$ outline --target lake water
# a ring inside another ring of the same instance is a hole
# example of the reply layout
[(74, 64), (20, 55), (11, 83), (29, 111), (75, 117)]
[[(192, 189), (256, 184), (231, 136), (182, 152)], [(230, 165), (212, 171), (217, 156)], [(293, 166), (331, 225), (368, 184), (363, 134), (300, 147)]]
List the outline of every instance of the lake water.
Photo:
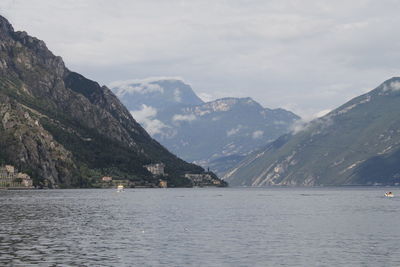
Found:
[[(197, 189), (129, 189), (119, 194), (114, 190), (53, 190), (31, 191), (0, 191), (0, 266), (297, 266), (400, 266), (400, 188), (261, 188), (201, 188)], [(382, 197), (385, 191), (398, 192), (399, 197), (389, 198)]]

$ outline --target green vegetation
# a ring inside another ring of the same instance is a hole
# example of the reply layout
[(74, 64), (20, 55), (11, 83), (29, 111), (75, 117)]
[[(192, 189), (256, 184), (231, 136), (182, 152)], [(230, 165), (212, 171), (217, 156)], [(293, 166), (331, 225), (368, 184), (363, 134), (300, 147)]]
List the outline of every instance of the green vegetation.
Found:
[(393, 83), (398, 83), (400, 78), (393, 78), (369, 93), (355, 98), (322, 118), (315, 120), (309, 124), (301, 132), (283, 137), (262, 151), (258, 151), (246, 159), (239, 168), (227, 177), (232, 184), (241, 185), (268, 185), (272, 184), (289, 185), (362, 185), (385, 184), (391, 185), (400, 183), (400, 90), (391, 90)]

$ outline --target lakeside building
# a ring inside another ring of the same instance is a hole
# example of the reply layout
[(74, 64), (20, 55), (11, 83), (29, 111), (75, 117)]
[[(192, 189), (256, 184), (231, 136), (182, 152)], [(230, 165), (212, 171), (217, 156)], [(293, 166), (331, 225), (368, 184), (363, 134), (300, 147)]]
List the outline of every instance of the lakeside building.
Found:
[(167, 188), (168, 186), (167, 181), (165, 180), (160, 180), (159, 183), (159, 187), (162, 188)]
[(210, 174), (185, 174), (185, 178), (187, 178), (191, 180), (193, 182), (200, 182), (207, 181), (211, 182), (212, 180), (212, 178)]
[(108, 176), (104, 176), (102, 177), (101, 177), (96, 185), (97, 187), (106, 188), (115, 188), (119, 185), (123, 185), (125, 189), (126, 188), (148, 188), (167, 187), (167, 181), (162, 182), (161, 178), (158, 182), (153, 182), (142, 180), (132, 180), (115, 177)]
[(14, 166), (10, 165), (6, 165), (4, 166), (0, 166), (0, 188), (33, 188), (33, 182), (29, 175), (25, 173), (19, 172), (18, 171)]
[(220, 180), (218, 180), (214, 179), (213, 181), (212, 179), (212, 183), (217, 186), (220, 186), (222, 184)]
[(219, 186), (221, 185), (221, 181), (212, 177), (210, 174), (206, 173), (204, 174), (185, 174), (185, 178), (190, 179), (193, 185), (194, 186)]
[(105, 176), (101, 178), (102, 182), (111, 182), (113, 180), (112, 177), (108, 176)]
[(142, 166), (144, 167), (150, 172), (154, 175), (152, 176), (158, 176), (165, 175), (164, 168), (165, 168), (165, 164), (161, 163), (157, 163), (153, 164), (150, 164)]

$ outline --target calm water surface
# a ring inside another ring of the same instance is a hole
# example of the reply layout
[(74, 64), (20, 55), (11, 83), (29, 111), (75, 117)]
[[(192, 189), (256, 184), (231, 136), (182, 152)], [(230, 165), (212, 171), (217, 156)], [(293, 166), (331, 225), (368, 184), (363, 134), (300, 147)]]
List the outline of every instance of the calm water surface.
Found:
[[(0, 266), (296, 266), (400, 266), (400, 188), (285, 188), (259, 189), (233, 188), (213, 189), (129, 189), (122, 193), (111, 190), (0, 191)], [(383, 192), (388, 191), (398, 192), (399, 197), (383, 198)]]

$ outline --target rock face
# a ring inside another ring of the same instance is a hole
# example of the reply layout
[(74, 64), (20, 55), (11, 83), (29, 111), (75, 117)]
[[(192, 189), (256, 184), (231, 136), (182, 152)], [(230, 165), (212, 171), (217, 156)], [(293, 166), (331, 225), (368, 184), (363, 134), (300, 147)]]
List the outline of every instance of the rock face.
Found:
[(28, 171), (35, 176), (45, 177), (53, 184), (72, 184), (77, 182), (75, 179), (79, 177), (77, 167), (74, 163), (72, 158), (72, 154), (61, 145), (39, 124), (38, 120), (32, 117), (28, 108), (18, 103), (7, 96), (0, 93), (0, 118), (2, 118), (0, 129), (1, 134), (0, 139), (1, 152), (0, 157), (6, 162), (18, 163), (18, 166), (22, 166)]
[(255, 152), (226, 174), (224, 178), (233, 185), (259, 186), (274, 185), (299, 185), (303, 186), (326, 185), (369, 185), (378, 184), (391, 185), (400, 183), (400, 78), (392, 78), (370, 92), (353, 99), (325, 116), (305, 125), (295, 133), (283, 136), (262, 150)]
[(148, 79), (143, 82), (125, 83), (114, 84), (113, 90), (116, 94), (138, 120), (152, 136), (174, 153), (186, 160), (209, 168), (220, 175), (243, 159), (246, 155), (272, 141), (281, 135), (289, 132), (292, 125), (299, 117), (288, 111), (281, 109), (272, 109), (264, 108), (258, 103), (250, 98), (225, 98), (205, 103), (198, 98), (188, 84), (176, 79)]
[(152, 139), (142, 127), (134, 120), (129, 112), (108, 88), (67, 69), (61, 58), (53, 55), (47, 48), (44, 42), (28, 35), (24, 32), (15, 32), (8, 21), (0, 16), (0, 149), (0, 160), (17, 166), (32, 173), (39, 182), (45, 179), (53, 185), (76, 186), (84, 186), (91, 182), (86, 178), (92, 175), (117, 175), (133, 179), (152, 179), (150, 173), (142, 166), (152, 162), (162, 162), (166, 164), (166, 172), (169, 173), (172, 185), (185, 184), (185, 179), (175, 178), (186, 172), (203, 172), (202, 168), (185, 162), (170, 153), (156, 141)]

